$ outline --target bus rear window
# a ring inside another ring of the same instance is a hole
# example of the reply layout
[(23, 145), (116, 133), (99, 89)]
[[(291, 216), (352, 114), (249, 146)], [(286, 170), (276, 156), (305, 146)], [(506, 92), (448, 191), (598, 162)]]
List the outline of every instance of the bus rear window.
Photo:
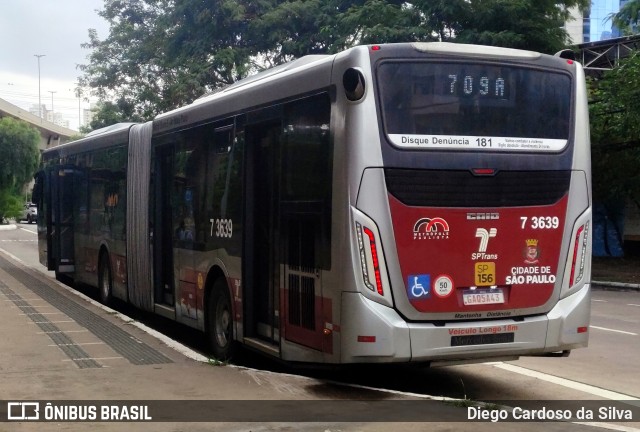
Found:
[(571, 78), (565, 74), (504, 65), (484, 64), (417, 62), (385, 62), (378, 67), (377, 77), (385, 129), (390, 141), (398, 147), (419, 148), (451, 148), (465, 150), (525, 151), (560, 151), (566, 146), (569, 134), (571, 98)]

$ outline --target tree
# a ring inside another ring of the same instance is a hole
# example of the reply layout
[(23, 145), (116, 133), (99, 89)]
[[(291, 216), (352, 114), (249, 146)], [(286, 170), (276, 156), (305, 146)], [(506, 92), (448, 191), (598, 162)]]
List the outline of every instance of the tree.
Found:
[(264, 66), (270, 67), (307, 55), (332, 53), (335, 41), (339, 38), (341, 33), (338, 28), (337, 16), (345, 12), (355, 2), (351, 1), (329, 0), (297, 0), (285, 1), (274, 0), (264, 3), (262, 9), (251, 14), (247, 27), (247, 41), (251, 49), (251, 54), (264, 59)]
[(81, 132), (85, 133), (121, 122), (141, 122), (145, 120), (136, 110), (134, 102), (124, 97), (119, 97), (115, 102), (107, 101), (100, 101), (93, 110), (94, 114), (88, 128), (81, 129)]
[(0, 120), (0, 153), (2, 157), (0, 161), (0, 220), (9, 217), (17, 217), (21, 210), (21, 194), (23, 186), (30, 181), (36, 171), (39, 160), (39, 133), (26, 122), (3, 116)]
[(590, 5), (590, 0), (557, 1), (553, 0), (471, 0), (465, 12), (460, 15), (461, 19), (458, 24), (460, 30), (456, 35), (456, 40), (460, 42), (517, 48), (552, 54), (566, 47), (567, 43), (567, 35), (564, 24), (570, 16), (568, 8), (575, 6), (584, 9)]
[[(640, 97), (640, 53), (636, 52), (630, 57), (622, 61), (613, 69), (604, 73), (602, 77), (589, 79), (590, 101), (590, 112), (593, 183), (593, 198), (596, 203), (596, 215), (600, 214), (606, 229), (613, 229), (617, 236), (618, 243), (622, 245), (623, 233), (622, 227), (617, 222), (624, 213), (624, 209), (627, 203), (633, 203), (640, 208), (640, 174), (637, 167), (640, 162), (640, 106), (637, 102)], [(605, 234), (605, 248), (609, 247), (609, 236)]]
[(332, 47), (332, 51), (336, 52), (360, 44), (387, 43), (438, 40), (433, 28), (426, 20), (422, 11), (415, 3), (400, 1), (370, 0), (352, 6), (337, 17), (336, 22), (340, 33)]
[(640, 159), (640, 105), (640, 53), (636, 52), (628, 58), (623, 60), (613, 69), (604, 73), (600, 79), (590, 79), (590, 112), (594, 198), (603, 201), (626, 201), (628, 198), (640, 206), (640, 173), (637, 169)]
[(638, 32), (638, 25), (640, 22), (640, 0), (630, 0), (624, 4), (616, 14), (611, 14), (608, 18), (612, 20), (614, 26), (620, 29), (625, 33), (632, 34)]
[(107, 111), (101, 118), (120, 121), (131, 121), (150, 118), (159, 113), (190, 102), (207, 91), (233, 82), (243, 76), (248, 58), (242, 49), (243, 42), (241, 32), (246, 14), (241, 4), (231, 0), (207, 1), (186, 0), (179, 2), (168, 0), (105, 0), (105, 8), (98, 13), (110, 24), (109, 37), (100, 41), (95, 30), (89, 30), (89, 42), (82, 45), (92, 51), (89, 57), (89, 64), (79, 66), (84, 74), (80, 82), (83, 86), (92, 88), (94, 92), (104, 103), (101, 110)]
[(277, 65), (308, 54), (334, 53), (358, 44), (439, 40), (504, 46), (553, 53), (565, 46), (567, 35), (562, 25), (568, 16), (567, 8), (575, 6), (586, 7), (590, 0), (258, 0), (105, 0), (104, 9), (98, 13), (110, 24), (110, 34), (101, 41), (94, 30), (89, 31), (89, 42), (83, 45), (91, 51), (88, 64), (82, 66), (82, 84), (91, 88), (103, 103), (98, 112), (96, 126), (114, 121), (148, 120), (157, 114), (191, 102), (200, 95), (232, 83), (259, 69)]

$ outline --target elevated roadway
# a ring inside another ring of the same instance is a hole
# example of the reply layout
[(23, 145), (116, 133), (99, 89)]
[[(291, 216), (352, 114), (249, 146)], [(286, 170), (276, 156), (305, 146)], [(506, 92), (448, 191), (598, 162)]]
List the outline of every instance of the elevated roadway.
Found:
[(38, 117), (23, 109), (10, 103), (3, 99), (0, 99), (0, 118), (9, 116), (13, 118), (25, 121), (38, 130), (40, 134), (40, 139), (39, 148), (42, 150), (65, 143), (70, 141), (71, 137), (78, 134), (78, 132), (47, 121)]

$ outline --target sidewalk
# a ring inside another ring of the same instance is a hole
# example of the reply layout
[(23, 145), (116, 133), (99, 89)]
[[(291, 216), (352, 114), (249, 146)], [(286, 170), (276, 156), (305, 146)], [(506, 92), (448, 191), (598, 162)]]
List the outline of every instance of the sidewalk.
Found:
[(640, 290), (640, 255), (631, 253), (627, 253), (624, 257), (593, 257), (592, 264), (592, 284), (599, 286), (623, 289), (627, 289)]
[[(17, 431), (81, 431), (85, 430), (141, 432), (151, 430), (162, 432), (187, 431), (192, 432), (266, 430), (294, 430), (306, 432), (322, 432), (328, 430), (383, 432), (391, 427), (379, 418), (399, 418), (391, 411), (387, 417), (372, 418), (372, 405), (377, 401), (418, 401), (422, 412), (433, 413), (433, 419), (442, 419), (446, 423), (430, 422), (427, 427), (435, 431), (449, 431), (448, 421), (466, 418), (466, 408), (437, 401), (429, 402), (428, 398), (338, 385), (320, 380), (210, 362), (200, 354), (172, 349), (172, 340), (143, 328), (136, 323), (55, 282), (42, 273), (0, 254), (0, 328), (4, 329), (0, 342), (0, 388), (3, 396), (0, 405), (0, 432)], [(153, 421), (119, 423), (96, 421), (90, 424), (63, 421), (70, 415), (67, 407), (83, 407), (83, 418), (87, 418), (87, 406), (101, 414), (104, 405), (120, 414), (123, 410), (146, 406)], [(340, 401), (358, 401), (359, 420), (346, 423), (339, 422)], [(36, 415), (51, 422), (23, 421), (7, 421)], [(424, 423), (416, 422), (403, 429), (416, 432), (424, 429)], [(288, 423), (295, 415), (308, 419), (303, 423)], [(470, 423), (458, 429), (471, 432), (477, 427)], [(317, 407), (324, 407), (323, 416), (314, 416)], [(538, 428), (531, 423), (526, 430), (534, 431)], [(397, 405), (390, 404), (383, 406), (390, 410)]]

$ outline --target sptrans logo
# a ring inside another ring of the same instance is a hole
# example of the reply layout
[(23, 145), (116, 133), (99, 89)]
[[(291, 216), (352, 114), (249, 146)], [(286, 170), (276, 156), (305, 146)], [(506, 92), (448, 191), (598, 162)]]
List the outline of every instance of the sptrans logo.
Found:
[(496, 237), (498, 232), (497, 228), (490, 228), (489, 230), (482, 228), (477, 228), (476, 233), (476, 238), (480, 239), (479, 245), (477, 253), (472, 253), (471, 258), (472, 260), (485, 259), (498, 259), (498, 254), (490, 254), (486, 253), (489, 242), (490, 239)]
[(430, 240), (449, 239), (449, 225), (445, 219), (438, 217), (434, 218), (421, 218), (414, 224), (413, 231), (413, 236), (414, 240)]

